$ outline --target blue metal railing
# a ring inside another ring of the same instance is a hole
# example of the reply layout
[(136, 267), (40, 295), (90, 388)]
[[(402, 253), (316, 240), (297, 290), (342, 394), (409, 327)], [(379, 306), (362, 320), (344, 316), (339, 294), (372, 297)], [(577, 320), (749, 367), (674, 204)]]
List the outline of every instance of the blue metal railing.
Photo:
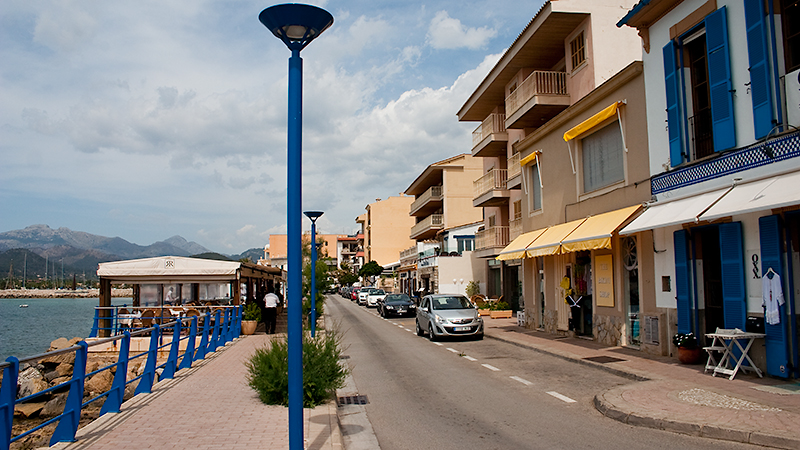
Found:
[[(241, 334), (242, 307), (234, 306), (221, 310), (210, 311), (200, 316), (181, 316), (162, 326), (158, 324), (136, 331), (125, 330), (114, 336), (89, 343), (82, 341), (71, 347), (20, 359), (12, 356), (0, 365), (3, 375), (0, 391), (0, 448), (8, 449), (10, 444), (50, 424), (58, 422), (50, 441), (51, 446), (59, 442), (74, 442), (82, 409), (95, 401), (105, 398), (100, 415), (112, 412), (119, 412), (127, 385), (139, 381), (134, 395), (151, 392), (158, 369), (163, 369), (159, 379), (172, 379), (178, 370), (191, 367), (193, 362), (203, 359)], [(17, 390), (20, 362), (37, 361), (48, 357), (71, 352), (75, 353), (73, 372), (70, 380), (33, 394), (17, 399)], [(43, 397), (55, 391), (69, 388), (63, 413), (13, 437), (12, 431), (15, 406)], [(115, 348), (120, 340), (118, 361), (86, 374), (89, 347), (111, 343)], [(101, 372), (114, 369), (115, 373), (110, 389), (84, 402), (84, 384), (87, 379)], [(148, 351), (130, 355), (131, 338), (150, 335)], [(142, 357), (146, 358), (143, 374), (127, 381), (128, 365), (131, 361)], [(168, 346), (169, 352), (166, 362), (158, 364), (158, 352), (165, 352)], [(164, 344), (162, 338), (172, 331), (172, 340)], [(185, 351), (181, 352), (180, 346), (181, 341), (186, 341)], [(202, 330), (198, 330), (199, 319), (203, 321)], [(200, 344), (196, 342), (199, 336)]]

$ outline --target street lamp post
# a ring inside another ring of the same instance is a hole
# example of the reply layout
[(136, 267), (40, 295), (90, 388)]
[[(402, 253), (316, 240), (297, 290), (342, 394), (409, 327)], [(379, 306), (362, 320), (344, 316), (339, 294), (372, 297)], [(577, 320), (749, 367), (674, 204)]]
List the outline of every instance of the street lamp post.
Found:
[(288, 385), (289, 407), (289, 450), (302, 450), (304, 446), (303, 435), (303, 379), (302, 356), (302, 250), (301, 231), (302, 209), (301, 205), (302, 191), (302, 59), (299, 52), (333, 23), (333, 16), (321, 8), (300, 4), (281, 4), (264, 9), (259, 15), (259, 21), (290, 48), (288, 89), (287, 174), (287, 227), (288, 285), (287, 301), (288, 311)]
[(316, 297), (316, 281), (315, 272), (317, 257), (317, 249), (315, 236), (316, 232), (315, 226), (316, 220), (324, 213), (321, 211), (307, 211), (303, 213), (312, 221), (311, 230), (311, 265), (310, 288), (310, 307), (311, 309), (310, 326), (311, 338), (315, 337), (316, 319), (316, 309), (315, 305)]

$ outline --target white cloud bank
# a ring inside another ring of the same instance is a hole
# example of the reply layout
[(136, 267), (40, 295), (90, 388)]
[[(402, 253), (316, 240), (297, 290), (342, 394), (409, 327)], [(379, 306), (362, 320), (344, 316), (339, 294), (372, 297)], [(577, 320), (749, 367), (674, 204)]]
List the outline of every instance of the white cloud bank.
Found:
[(431, 21), (428, 33), (428, 42), (433, 48), (440, 49), (456, 49), (460, 48), (477, 49), (484, 48), (489, 40), (497, 34), (496, 30), (487, 27), (473, 28), (466, 27), (457, 19), (451, 18), (446, 11), (439, 11)]

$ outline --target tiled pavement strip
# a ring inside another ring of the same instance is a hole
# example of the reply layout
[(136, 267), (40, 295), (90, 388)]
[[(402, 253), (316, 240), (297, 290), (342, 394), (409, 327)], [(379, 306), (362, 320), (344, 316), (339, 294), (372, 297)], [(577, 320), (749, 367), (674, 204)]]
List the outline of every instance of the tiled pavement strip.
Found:
[[(744, 442), (777, 448), (800, 449), (800, 394), (774, 387), (789, 384), (789, 381), (767, 377), (760, 379), (756, 375), (739, 373), (734, 380), (703, 373), (704, 365), (680, 365), (675, 358), (644, 357), (639, 351), (617, 347), (604, 347), (594, 342), (576, 338), (562, 338), (516, 326), (516, 319), (487, 319), (486, 336), (544, 353), (585, 364), (630, 378), (631, 382), (598, 394), (594, 398), (595, 407), (606, 416), (632, 425), (648, 427), (717, 439)], [(611, 356), (624, 360), (602, 364), (584, 359), (598, 356)]]
[[(151, 394), (140, 394), (124, 403), (119, 414), (107, 414), (78, 431), (76, 443), (60, 443), (53, 447), (60, 450), (97, 449), (121, 450), (130, 449), (250, 449), (275, 450), (288, 448), (288, 411), (287, 407), (266, 405), (260, 402), (255, 391), (247, 386), (245, 362), (255, 349), (268, 343), (270, 335), (256, 334), (235, 340), (220, 351), (210, 354), (207, 359), (196, 363), (192, 368), (179, 371), (174, 379), (157, 383)], [(343, 448), (334, 403), (329, 403), (313, 409), (304, 409), (304, 435), (306, 449), (339, 450)]]

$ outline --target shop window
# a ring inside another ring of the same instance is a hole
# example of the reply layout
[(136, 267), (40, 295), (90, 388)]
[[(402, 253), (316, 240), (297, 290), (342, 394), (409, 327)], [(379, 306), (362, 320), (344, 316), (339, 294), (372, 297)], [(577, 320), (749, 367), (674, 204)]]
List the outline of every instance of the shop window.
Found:
[(584, 193), (596, 190), (624, 180), (624, 151), (619, 123), (615, 121), (581, 140), (581, 150), (583, 189)]
[(570, 50), (572, 66), (573, 71), (581, 65), (586, 61), (584, 32), (582, 30), (570, 43)]
[(637, 242), (635, 236), (626, 236), (621, 239), (623, 279), (624, 286), (625, 306), (627, 310), (627, 341), (629, 345), (637, 346), (641, 344), (641, 330), (640, 326), (641, 322), (639, 288), (639, 271)]

